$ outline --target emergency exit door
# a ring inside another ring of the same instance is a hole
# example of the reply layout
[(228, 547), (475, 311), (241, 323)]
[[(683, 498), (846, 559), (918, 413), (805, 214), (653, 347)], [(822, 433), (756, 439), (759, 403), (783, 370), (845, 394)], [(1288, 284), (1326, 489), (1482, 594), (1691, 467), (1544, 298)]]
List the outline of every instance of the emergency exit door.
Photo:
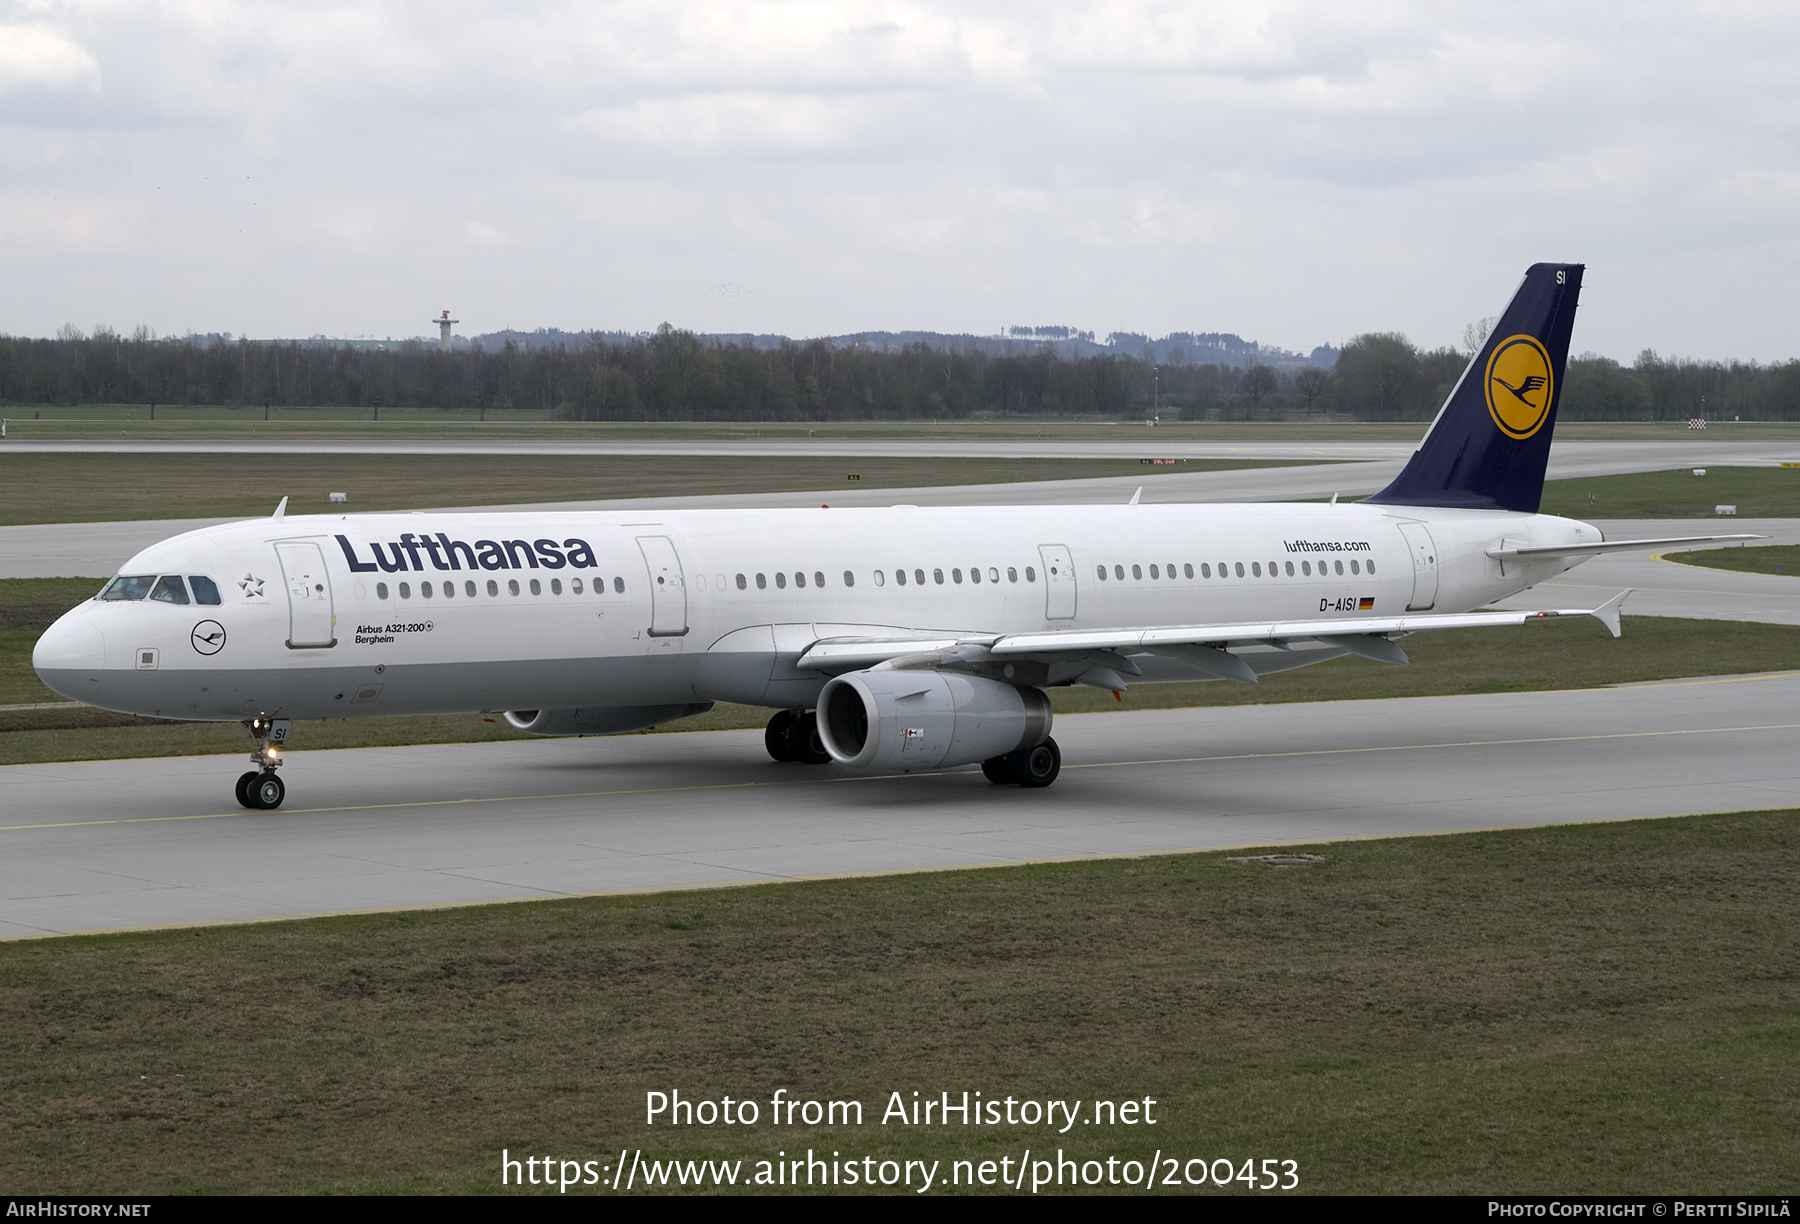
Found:
[(1046, 589), (1046, 619), (1072, 619), (1076, 613), (1077, 596), (1076, 579), (1069, 548), (1061, 545), (1040, 545), (1039, 549)]

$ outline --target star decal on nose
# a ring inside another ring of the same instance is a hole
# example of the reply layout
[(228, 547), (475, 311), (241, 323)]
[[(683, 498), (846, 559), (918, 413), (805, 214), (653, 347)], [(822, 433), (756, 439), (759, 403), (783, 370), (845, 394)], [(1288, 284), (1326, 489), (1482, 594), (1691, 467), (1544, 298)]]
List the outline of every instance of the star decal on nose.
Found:
[(253, 598), (262, 597), (264, 593), (264, 580), (247, 573), (244, 579), (240, 580), (238, 584), (246, 597)]

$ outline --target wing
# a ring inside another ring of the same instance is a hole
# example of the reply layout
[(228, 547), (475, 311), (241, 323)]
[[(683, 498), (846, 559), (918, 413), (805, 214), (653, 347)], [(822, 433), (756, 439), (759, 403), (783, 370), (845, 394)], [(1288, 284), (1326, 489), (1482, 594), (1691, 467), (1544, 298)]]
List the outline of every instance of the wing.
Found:
[(1166, 655), (1215, 676), (1254, 682), (1256, 673), (1230, 649), (1235, 646), (1270, 646), (1286, 649), (1308, 642), (1382, 661), (1402, 663), (1407, 659), (1391, 639), (1395, 636), (1438, 629), (1514, 626), (1561, 617), (1582, 616), (1599, 619), (1616, 638), (1620, 635), (1620, 615), (1628, 590), (1596, 608), (1528, 611), (1505, 611), (1267, 622), (1056, 631), (1000, 635), (946, 635), (929, 639), (821, 639), (808, 648), (797, 661), (798, 667), (836, 674), (869, 667), (990, 667), (1020, 660), (1089, 665), (1070, 674), (1073, 680), (1091, 669), (1098, 673), (1089, 681), (1113, 688), (1118, 663), (1135, 672), (1127, 657), (1135, 654)]

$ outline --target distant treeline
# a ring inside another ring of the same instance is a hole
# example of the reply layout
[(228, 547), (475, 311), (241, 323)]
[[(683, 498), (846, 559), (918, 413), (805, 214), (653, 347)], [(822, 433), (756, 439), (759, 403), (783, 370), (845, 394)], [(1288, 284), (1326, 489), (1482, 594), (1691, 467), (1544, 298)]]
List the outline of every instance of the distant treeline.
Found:
[[(1468, 354), (1451, 348), (1422, 351), (1394, 332), (1361, 335), (1345, 344), (1334, 369), (1152, 363), (1118, 353), (1066, 359), (1049, 348), (1020, 356), (920, 343), (883, 351), (825, 341), (785, 342), (772, 349), (705, 339), (666, 325), (653, 334), (619, 342), (596, 336), (572, 346), (444, 350), (411, 340), (384, 351), (296, 343), (117, 335), (103, 329), (88, 337), (66, 327), (56, 339), (0, 338), (0, 405), (143, 404), (535, 411), (571, 420), (744, 421), (958, 418), (976, 415), (1170, 417), (1245, 420), (1337, 415), (1369, 420), (1427, 420), (1462, 374)], [(1560, 415), (1575, 420), (1665, 420), (1696, 416), (1800, 420), (1800, 360), (1774, 365), (1667, 360), (1645, 351), (1631, 367), (1591, 355), (1570, 361)]]

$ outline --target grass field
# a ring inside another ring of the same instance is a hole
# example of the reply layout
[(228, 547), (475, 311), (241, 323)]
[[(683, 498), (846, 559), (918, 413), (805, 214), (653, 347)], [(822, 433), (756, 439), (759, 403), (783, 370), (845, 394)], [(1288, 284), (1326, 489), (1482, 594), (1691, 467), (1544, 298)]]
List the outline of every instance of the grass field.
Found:
[(749, 492), (919, 487), (1127, 476), (1148, 485), (1169, 474), (1293, 465), (1293, 461), (1200, 460), (1173, 466), (1147, 466), (1132, 460), (913, 458), (842, 458), (791, 456), (304, 455), (0, 453), (0, 525), (268, 515), (284, 495), (293, 514), (330, 512), (329, 492), (346, 492), (350, 512)]
[[(1069, 688), (1051, 690), (1052, 706), (1061, 713), (1575, 688), (1693, 676), (1800, 669), (1800, 626), (1626, 617), (1624, 637), (1614, 641), (1599, 624), (1586, 620), (1555, 621), (1519, 627), (1418, 634), (1403, 641), (1413, 663), (1400, 667), (1351, 657), (1264, 678), (1257, 686), (1223, 682), (1140, 686), (1127, 691), (1122, 702), (1103, 689)], [(52, 709), (0, 710), (0, 763), (248, 752), (250, 740), (239, 725), (150, 723), (68, 704)], [(41, 630), (71, 605), (91, 595), (98, 585), (89, 579), (0, 580), (0, 706), (58, 701), (30, 669), (30, 650)], [(502, 722), (486, 723), (472, 715), (344, 720), (296, 725), (291, 751), (524, 738)], [(669, 724), (663, 731), (761, 728), (771, 711), (723, 704), (705, 715)]]
[[(379, 421), (366, 409), (299, 408), (275, 405), (265, 423), (261, 409), (158, 406), (156, 421), (148, 420), (148, 405), (99, 405), (72, 407), (15, 405), (2, 407), (10, 437), (30, 439), (137, 439), (338, 438), (553, 439), (557, 438), (686, 439), (760, 438), (1009, 440), (1035, 438), (1103, 440), (1260, 441), (1268, 440), (1417, 441), (1425, 433), (1427, 422), (1365, 422), (1301, 418), (1284, 421), (1186, 422), (1166, 417), (1152, 430), (1137, 420), (1042, 418), (828, 422), (662, 422), (588, 423), (552, 422), (539, 412), (492, 411), (484, 421), (474, 412), (382, 408)], [(1689, 440), (1696, 436), (1680, 421), (1661, 422), (1560, 422), (1556, 437), (1568, 440)], [(1745, 422), (1716, 424), (1708, 440), (1800, 440), (1800, 422)]]
[[(1724, 467), (1709, 467), (1705, 477), (1694, 477), (1691, 468), (1613, 476), (1546, 481), (1541, 509), (1543, 513), (1590, 520), (1610, 518), (1715, 518), (1715, 505), (1736, 504), (1740, 517), (1800, 517), (1800, 469)], [(1720, 518), (1721, 530), (1729, 530), (1730, 518)]]
[(1800, 574), (1800, 545), (1778, 545), (1702, 549), (1664, 554), (1664, 559), (1681, 564), (1731, 571), (1795, 576)]
[[(8, 1120), (0, 1176), (10, 1193), (500, 1192), (500, 1151), (613, 1164), (621, 1147), (655, 1158), (757, 1160), (804, 1156), (939, 1161), (1034, 1158), (1295, 1160), (1301, 1193), (1786, 1194), (1800, 1172), (1794, 1071), (1800, 1040), (1800, 812), (1784, 811), (1282, 848), (1319, 858), (1281, 867), (1228, 852), (0, 944), (0, 1096)], [(1154, 1100), (1155, 1126), (881, 1126), (887, 1102), (969, 1091), (987, 1099)], [(646, 1092), (678, 1090), (687, 1098), (759, 1101), (759, 1126), (645, 1126)], [(778, 1088), (799, 1099), (860, 1100), (864, 1124), (770, 1126), (767, 1103)]]

